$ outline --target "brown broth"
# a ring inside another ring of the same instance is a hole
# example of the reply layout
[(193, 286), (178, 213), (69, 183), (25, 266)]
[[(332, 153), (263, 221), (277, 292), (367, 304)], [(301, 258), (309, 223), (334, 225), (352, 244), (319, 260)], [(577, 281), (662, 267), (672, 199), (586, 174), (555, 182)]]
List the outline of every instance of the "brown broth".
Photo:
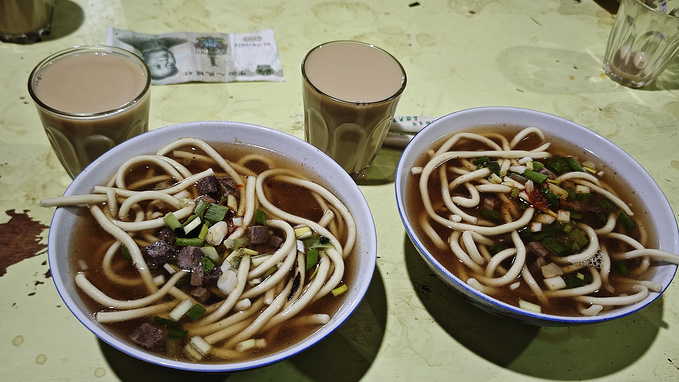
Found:
[[(627, 187), (623, 178), (603, 165), (602, 160), (581, 147), (567, 145), (552, 139), (545, 132), (546, 140), (552, 142), (549, 152), (556, 155), (577, 157), (580, 162), (587, 161), (594, 163), (599, 171), (605, 171), (600, 181), (613, 187), (619, 197), (628, 203), (632, 201), (631, 207), (634, 213), (634, 221), (646, 227), (648, 238), (644, 246), (657, 246), (658, 241), (649, 223), (648, 212), (632, 191)], [(467, 280), (472, 272), (448, 249), (439, 250), (418, 224), (412, 224), (415, 234), (424, 244), (427, 250), (441, 265), (463, 281)], [(406, 185), (406, 208), (410, 221), (417, 222), (422, 214), (426, 215), (419, 188), (419, 176), (409, 176)], [(501, 292), (493, 297), (508, 304), (518, 306), (518, 298), (537, 304), (540, 304), (533, 292), (522, 282), (520, 287), (513, 291), (508, 288), (501, 288)], [(567, 298), (551, 298), (549, 306), (543, 306), (541, 313), (566, 316), (581, 316), (574, 301)], [(496, 126), (482, 126), (473, 131), (482, 135), (491, 133), (501, 134), (510, 139), (524, 127), (500, 125)], [(432, 176), (429, 180), (428, 188), (432, 204), (436, 212), (446, 208), (440, 194), (440, 182), (438, 177)], [(446, 241), (453, 230), (432, 221), (433, 229)], [(478, 150), (482, 146), (477, 141), (457, 142), (456, 147), (462, 150)], [(538, 138), (533, 135), (518, 144), (516, 149), (523, 149), (537, 146)], [(416, 160), (413, 167), (424, 166), (429, 158), (425, 152)], [(612, 268), (610, 282), (613, 287), (620, 285), (616, 278), (620, 273)], [(441, 138), (430, 147), (435, 152), (451, 135)], [(540, 285), (544, 285), (541, 272), (531, 272)], [(639, 260), (625, 262), (630, 270), (636, 268)], [(623, 246), (618, 242), (606, 241), (610, 253), (612, 246)], [(597, 292), (597, 296), (611, 295), (603, 289)], [(631, 236), (639, 240), (638, 227)], [(632, 274), (627, 278), (635, 278)], [(508, 267), (512, 264), (502, 264)], [(464, 211), (470, 212), (469, 208)], [(584, 273), (588, 273), (585, 268)]]
[[(82, 262), (87, 264), (86, 274), (89, 281), (107, 295), (113, 298), (124, 300), (141, 298), (146, 295), (146, 287), (125, 287), (108, 283), (101, 267), (103, 256), (113, 240), (96, 222), (89, 212), (83, 209), (77, 213), (81, 216), (74, 229), (74, 235), (80, 239), (74, 241), (72, 248), (71, 266), (74, 273), (80, 271)], [(301, 341), (320, 329), (321, 325), (287, 327), (284, 322), (261, 335), (267, 339), (268, 344), (266, 348), (253, 350), (248, 355), (233, 361), (218, 359), (208, 356), (202, 359), (200, 363), (227, 363), (260, 358), (273, 354)], [(323, 211), (311, 197), (310, 191), (296, 186), (286, 185), (271, 197), (279, 209), (318, 221)], [(213, 145), (226, 159), (234, 161), (242, 155), (256, 153), (266, 158), (278, 168), (285, 168), (293, 171), (310, 180), (322, 185), (325, 183), (305, 170), (302, 165), (271, 151), (256, 147), (238, 144)], [(313, 313), (324, 313), (333, 316), (344, 302), (347, 294), (335, 297), (330, 294), (304, 308), (297, 316)], [(144, 322), (152, 322), (152, 317), (105, 325), (115, 335), (132, 346), (139, 347), (128, 338), (133, 330)], [(345, 259), (345, 270), (342, 282), (350, 286), (354, 283), (356, 273), (357, 251)], [(119, 275), (133, 277), (138, 276), (136, 269), (120, 256), (115, 256), (116, 260), (111, 264)], [(80, 296), (93, 313), (104, 309), (76, 287)], [(183, 361), (198, 362), (187, 357), (182, 352), (175, 356), (166, 355), (162, 352), (143, 349), (162, 357)], [(264, 163), (258, 162), (247, 165), (252, 170), (259, 173), (269, 168)], [(147, 174), (147, 168), (132, 170), (129, 181)], [(209, 167), (203, 164), (194, 163), (186, 166), (195, 173)], [(163, 270), (157, 270), (152, 275), (160, 274)], [(209, 305), (212, 300), (203, 305)]]

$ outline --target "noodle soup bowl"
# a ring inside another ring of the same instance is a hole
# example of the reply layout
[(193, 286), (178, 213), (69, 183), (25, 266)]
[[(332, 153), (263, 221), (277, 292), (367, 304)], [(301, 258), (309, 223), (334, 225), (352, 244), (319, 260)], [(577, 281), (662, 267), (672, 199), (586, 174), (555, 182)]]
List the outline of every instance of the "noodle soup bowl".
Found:
[[(627, 179), (633, 180), (623, 186), (630, 190), (625, 194), (632, 196), (635, 211), (642, 214), (652, 211), (647, 217), (648, 231), (653, 232), (658, 241), (648, 245), (675, 255), (679, 252), (679, 234), (671, 206), (658, 186), (649, 174), (629, 155), (610, 141), (585, 127), (559, 117), (532, 110), (506, 107), (482, 107), (452, 113), (433, 122), (421, 130), (405, 148), (397, 168), (395, 184), (398, 209), (407, 234), (423, 259), (437, 276), (448, 285), (465, 296), (470, 303), (490, 313), (529, 324), (544, 326), (570, 326), (602, 322), (631, 314), (647, 306), (659, 297), (672, 281), (677, 269), (675, 264), (662, 261), (653, 269), (650, 280), (662, 287), (660, 291), (651, 292), (639, 302), (602, 311), (595, 315), (570, 316), (544, 313), (523, 309), (490, 296), (465, 282), (434, 256), (431, 245), (424, 233), (420, 233), (419, 228), (422, 224), (416, 215), (416, 211), (409, 210), (408, 202), (421, 195), (417, 187), (407, 187), (409, 179), (415, 176), (411, 171), (415, 165), (422, 166), (421, 159), (430, 148), (438, 148), (446, 137), (461, 131), (470, 132), (489, 131), (487, 126), (493, 126), (493, 132), (512, 131), (512, 136), (523, 127), (537, 127), (542, 130), (546, 138), (566, 148), (576, 148), (579, 155), (589, 157), (598, 164), (597, 170), (602, 169), (610, 173), (621, 174)], [(452, 229), (446, 228), (446, 235), (451, 235)], [(449, 247), (449, 256), (455, 256)], [(442, 235), (444, 241), (449, 238)], [(451, 245), (447, 242), (440, 245)]]
[(338, 164), (319, 150), (302, 140), (280, 131), (259, 126), (234, 122), (208, 121), (183, 123), (153, 130), (124, 142), (102, 155), (79, 174), (65, 192), (64, 196), (89, 194), (96, 185), (104, 185), (124, 162), (135, 156), (155, 153), (161, 148), (184, 137), (194, 137), (209, 143), (236, 143), (274, 151), (287, 158), (289, 162), (304, 169), (303, 173), (322, 184), (343, 203), (354, 218), (357, 229), (356, 245), (350, 261), (351, 272), (347, 274), (346, 284), (348, 288), (344, 293), (343, 301), (336, 305), (329, 321), (297, 341), (293, 341), (271, 354), (240, 360), (202, 362), (171, 359), (145, 350), (131, 343), (95, 319), (91, 308), (79, 292), (74, 280), (78, 266), (73, 264), (71, 250), (76, 239), (74, 235), (75, 226), (80, 214), (88, 211), (78, 207), (57, 207), (50, 226), (48, 242), (48, 258), (53, 280), (62, 299), (76, 318), (100, 339), (120, 351), (143, 361), (176, 369), (204, 372), (229, 372), (255, 368), (281, 361), (311, 347), (328, 336), (345, 322), (355, 310), (364, 297), (372, 278), (376, 262), (376, 232), (371, 212), (358, 186)]

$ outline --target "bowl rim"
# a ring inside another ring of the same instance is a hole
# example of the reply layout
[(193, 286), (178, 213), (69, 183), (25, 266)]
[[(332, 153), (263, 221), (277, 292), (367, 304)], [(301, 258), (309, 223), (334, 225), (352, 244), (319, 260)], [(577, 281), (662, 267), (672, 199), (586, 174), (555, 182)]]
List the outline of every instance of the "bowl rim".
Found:
[[(493, 298), (469, 286), (447, 269), (430, 254), (420, 239), (416, 235), (408, 218), (408, 212), (405, 206), (405, 185), (410, 172), (410, 166), (423, 152), (427, 148), (444, 137), (456, 131), (467, 131), (476, 127), (498, 124), (505, 124), (509, 126), (527, 126), (536, 124), (515, 123), (509, 119), (542, 120), (573, 129), (578, 136), (584, 134), (595, 140), (597, 145), (602, 145), (617, 153), (616, 159), (623, 159), (628, 163), (633, 164), (649, 189), (658, 198), (654, 201), (660, 204), (663, 219), (672, 224), (672, 238), (658, 237), (664, 249), (679, 254), (679, 231), (676, 218), (669, 202), (657, 183), (637, 161), (621, 148), (603, 136), (577, 123), (555, 115), (531, 109), (503, 106), (485, 106), (461, 110), (440, 117), (423, 128), (405, 148), (397, 166), (395, 182), (395, 190), (399, 214), (408, 236), (422, 257), (443, 281), (475, 302), (480, 302), (483, 309), (532, 324), (548, 326), (564, 326), (597, 323), (625, 316), (638, 311), (658, 299), (669, 286), (677, 271), (677, 265), (664, 263), (662, 267), (669, 267), (670, 271), (668, 279), (660, 293), (651, 292), (647, 298), (640, 302), (626, 307), (618, 308), (604, 314), (595, 316), (561, 316), (527, 311)], [(456, 126), (446, 129), (446, 125), (457, 120), (470, 121), (485, 121), (460, 127)], [(546, 135), (562, 138), (570, 134), (549, 131)], [(499, 311), (493, 308), (500, 306)]]
[[(290, 144), (303, 156), (293, 158), (287, 153), (282, 154), (289, 159), (304, 164), (307, 169), (329, 184), (328, 177), (308, 169), (318, 166), (331, 168), (335, 184), (343, 184), (342, 188), (329, 187), (348, 206), (359, 209), (351, 211), (357, 224), (361, 224), (357, 254), (365, 259), (356, 262), (357, 269), (354, 284), (348, 287), (353, 299), (347, 298), (328, 323), (320, 327), (309, 336), (287, 348), (263, 357), (241, 362), (221, 363), (196, 363), (172, 360), (135, 347), (120, 339), (94, 320), (91, 312), (81, 310), (77, 301), (70, 293), (66, 282), (73, 284), (72, 269), (68, 261), (61, 261), (66, 264), (60, 266), (59, 257), (61, 253), (58, 247), (60, 233), (73, 217), (73, 209), (66, 207), (58, 207), (53, 214), (48, 235), (48, 261), (55, 286), (61, 298), (74, 316), (99, 339), (121, 352), (145, 362), (181, 370), (200, 372), (230, 372), (257, 368), (281, 361), (312, 347), (338, 329), (354, 312), (363, 299), (374, 275), (377, 256), (377, 233), (370, 208), (362, 192), (346, 171), (327, 155), (305, 141), (283, 131), (248, 123), (229, 121), (196, 121), (179, 123), (155, 129), (130, 139), (108, 151), (85, 168), (66, 189), (64, 196), (76, 194), (86, 187), (81, 184), (93, 177), (91, 184), (103, 184), (95, 180), (109, 179), (117, 167), (131, 155), (119, 155), (124, 151), (133, 150), (136, 155), (155, 152), (168, 142), (185, 136), (197, 137), (210, 143), (209, 139), (203, 139), (197, 129), (231, 129), (235, 138), (224, 142), (245, 144), (266, 148), (262, 141)], [(113, 168), (109, 174), (97, 174), (101, 166)], [(246, 132), (250, 138), (243, 140), (238, 139), (239, 132)], [(348, 202), (347, 195), (354, 199)]]

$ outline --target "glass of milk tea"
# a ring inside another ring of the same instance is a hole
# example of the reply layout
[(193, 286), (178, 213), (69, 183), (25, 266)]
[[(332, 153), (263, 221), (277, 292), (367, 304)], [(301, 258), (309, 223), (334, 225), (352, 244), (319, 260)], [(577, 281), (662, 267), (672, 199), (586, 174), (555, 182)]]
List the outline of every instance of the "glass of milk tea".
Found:
[(57, 156), (72, 179), (102, 154), (125, 140), (148, 131), (151, 77), (149, 69), (142, 59), (131, 52), (111, 46), (82, 46), (67, 49), (49, 56), (37, 65), (29, 77), (28, 88), (50, 142)]
[(31, 43), (41, 41), (42, 37), (50, 33), (53, 14), (54, 0), (0, 0), (0, 41), (18, 43)]
[(355, 41), (335, 41), (322, 44), (309, 51), (302, 62), (303, 95), (305, 114), (305, 137), (307, 141), (327, 154), (339, 164), (356, 180), (362, 178), (376, 156), (389, 130), (400, 97), (406, 86), (406, 74), (401, 64), (389, 53), (373, 45)]

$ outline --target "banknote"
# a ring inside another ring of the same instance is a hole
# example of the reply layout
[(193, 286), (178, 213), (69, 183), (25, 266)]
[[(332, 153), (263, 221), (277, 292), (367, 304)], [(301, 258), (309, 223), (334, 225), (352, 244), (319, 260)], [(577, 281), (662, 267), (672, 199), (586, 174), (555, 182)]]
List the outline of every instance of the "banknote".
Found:
[(273, 29), (265, 29), (247, 33), (206, 33), (176, 32), (154, 35), (140, 33), (108, 27), (106, 35), (106, 44), (116, 46), (133, 52), (144, 59), (151, 72), (152, 84), (159, 85), (192, 82), (246, 82), (255, 81), (278, 82), (285, 81)]

